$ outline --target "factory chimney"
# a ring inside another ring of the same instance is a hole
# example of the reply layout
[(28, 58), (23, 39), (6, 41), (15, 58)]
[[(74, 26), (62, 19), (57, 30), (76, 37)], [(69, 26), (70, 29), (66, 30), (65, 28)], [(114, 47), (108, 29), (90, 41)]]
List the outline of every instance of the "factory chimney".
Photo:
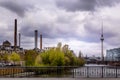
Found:
[(42, 34), (40, 34), (40, 48), (42, 51)]
[(21, 46), (21, 34), (19, 32), (19, 49)]
[(35, 49), (37, 49), (37, 45), (38, 37), (38, 32), (39, 31), (35, 30)]
[(17, 19), (15, 19), (15, 23), (14, 32), (14, 50), (16, 50), (17, 44)]

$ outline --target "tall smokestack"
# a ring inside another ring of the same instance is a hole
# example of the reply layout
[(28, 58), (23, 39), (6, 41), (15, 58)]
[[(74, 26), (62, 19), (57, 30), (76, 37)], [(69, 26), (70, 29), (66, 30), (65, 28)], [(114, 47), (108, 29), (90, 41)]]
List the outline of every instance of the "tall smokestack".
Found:
[(38, 37), (38, 32), (39, 31), (35, 30), (35, 49), (37, 49), (37, 45)]
[(40, 34), (40, 48), (42, 51), (42, 34)]
[(21, 34), (19, 32), (19, 49), (21, 46)]
[(15, 19), (15, 23), (14, 32), (14, 50), (16, 50), (17, 44), (17, 19)]

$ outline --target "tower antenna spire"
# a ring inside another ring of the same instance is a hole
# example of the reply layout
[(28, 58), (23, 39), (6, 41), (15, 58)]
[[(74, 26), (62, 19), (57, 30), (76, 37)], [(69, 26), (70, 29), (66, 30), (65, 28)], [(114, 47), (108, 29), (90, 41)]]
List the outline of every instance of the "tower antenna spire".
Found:
[(103, 37), (103, 21), (102, 19), (102, 22), (101, 33)]

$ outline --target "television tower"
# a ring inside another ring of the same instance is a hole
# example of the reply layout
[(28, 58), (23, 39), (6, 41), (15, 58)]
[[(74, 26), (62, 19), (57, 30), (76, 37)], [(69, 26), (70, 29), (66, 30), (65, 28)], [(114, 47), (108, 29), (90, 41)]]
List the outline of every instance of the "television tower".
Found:
[(100, 41), (101, 39), (101, 58), (102, 62), (104, 62), (104, 58), (103, 47), (104, 36), (103, 35), (103, 21), (102, 23), (101, 32), (101, 36)]

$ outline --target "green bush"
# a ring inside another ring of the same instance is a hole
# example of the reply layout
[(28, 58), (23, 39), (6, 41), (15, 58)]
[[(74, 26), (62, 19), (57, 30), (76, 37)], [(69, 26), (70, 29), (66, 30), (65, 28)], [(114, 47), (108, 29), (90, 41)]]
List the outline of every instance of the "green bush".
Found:
[(73, 52), (73, 51), (70, 50), (66, 47), (68, 46), (64, 46), (64, 50), (62, 50), (63, 48), (61, 48), (61, 44), (60, 42), (57, 46), (57, 48), (53, 48), (49, 50), (45, 51), (41, 53), (36, 57), (35, 64), (37, 66), (83, 66), (85, 62), (84, 63), (84, 59), (76, 57)]
[(38, 55), (36, 51), (31, 50), (27, 50), (25, 53), (25, 60), (24, 58), (25, 62), (25, 65), (28, 66), (35, 66), (35, 60), (37, 55)]

